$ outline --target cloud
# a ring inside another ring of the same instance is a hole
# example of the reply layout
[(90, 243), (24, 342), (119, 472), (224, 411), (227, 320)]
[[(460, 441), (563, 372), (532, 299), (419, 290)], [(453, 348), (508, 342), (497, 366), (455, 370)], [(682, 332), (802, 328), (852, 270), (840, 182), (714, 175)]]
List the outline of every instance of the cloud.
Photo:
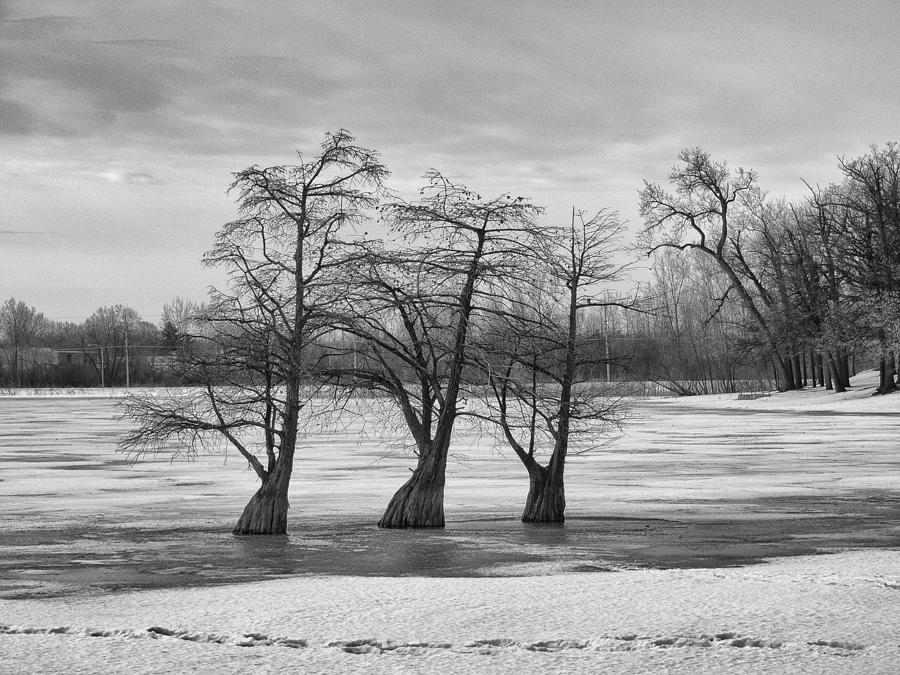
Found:
[(162, 183), (157, 178), (150, 174), (142, 172), (114, 170), (102, 172), (96, 174), (99, 178), (105, 181), (116, 184), (143, 185), (158, 185)]
[(24, 37), (31, 37), (44, 35), (57, 32), (79, 22), (79, 18), (75, 16), (59, 15), (49, 15), (20, 18), (8, 18), (0, 14), (0, 25), (6, 24), (13, 30)]
[(45, 2), (37, 0), (0, 5), (0, 202), (8, 205), (16, 228), (41, 230), (48, 222), (81, 233), (70, 241), (79, 247), (85, 223), (97, 228), (87, 246), (126, 247), (131, 230), (158, 233), (164, 247), (175, 233), (212, 227), (228, 218), (233, 204), (223, 194), (232, 172), (250, 164), (275, 164), (296, 161), (295, 150), (315, 151), (326, 129), (348, 128), (364, 146), (379, 149), (393, 174), (392, 184), (409, 196), (431, 166), (482, 192), (514, 190), (560, 210), (612, 206), (634, 221), (640, 179), (663, 180), (682, 146), (701, 145), (719, 159), (760, 170), (762, 186), (778, 194), (803, 191), (800, 176), (820, 183), (837, 178), (835, 155), (853, 155), (897, 135), (899, 40), (900, 16), (889, 1), (830, 7), (804, 0), (786, 5), (739, 4), (722, 13), (713, 3), (453, 2), (398, 0), (394, 2), (186, 3)]
[(188, 68), (171, 55), (179, 53), (171, 41), (136, 39), (96, 40), (84, 39), (96, 27), (85, 18), (60, 17), (58, 21), (46, 16), (33, 19), (0, 21), (0, 94), (5, 109), (13, 112), (14, 123), (3, 124), (2, 133), (10, 135), (95, 137), (101, 134), (127, 133), (130, 128), (140, 128), (142, 116), (159, 112), (171, 103), (174, 92), (194, 81)]
[[(29, 107), (16, 101), (0, 98), (0, 135), (23, 136), (38, 133), (41, 129), (41, 123)], [(56, 135), (62, 130), (53, 130), (57, 132), (52, 135)]]

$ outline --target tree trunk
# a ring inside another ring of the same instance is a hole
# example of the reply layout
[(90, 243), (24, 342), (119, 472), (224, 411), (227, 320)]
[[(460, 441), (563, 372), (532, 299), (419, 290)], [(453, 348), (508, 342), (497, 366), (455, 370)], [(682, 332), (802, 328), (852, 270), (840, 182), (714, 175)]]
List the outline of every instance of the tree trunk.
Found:
[(799, 354), (795, 354), (791, 357), (792, 365), (792, 370), (794, 377), (793, 383), (794, 385), (794, 389), (801, 390), (804, 385), (800, 359)]
[(842, 393), (846, 391), (846, 387), (844, 385), (837, 362), (834, 356), (829, 351), (828, 356), (828, 362), (829, 378), (832, 382), (835, 393)]
[(21, 386), (20, 380), (19, 365), (19, 353), (17, 345), (13, 351), (13, 357), (11, 365), (11, 369), (12, 379), (13, 386), (17, 388)]
[(263, 483), (248, 503), (233, 530), (233, 534), (240, 535), (282, 535), (287, 533), (288, 492), (290, 473), (282, 470), (279, 466)]
[(897, 389), (894, 379), (894, 370), (893, 355), (883, 351), (879, 360), (879, 385), (876, 393), (882, 395), (890, 393)]
[(790, 368), (790, 363), (784, 360), (776, 354), (773, 358), (773, 363), (775, 368), (776, 380), (776, 387), (779, 392), (791, 391), (794, 387), (793, 375)]
[(446, 464), (448, 448), (437, 448), (433, 445), (427, 453), (421, 454), (418, 464), (411, 477), (393, 496), (378, 523), (378, 527), (395, 529), (414, 528), (444, 528), (445, 522), (443, 506)]
[(525, 508), (521, 518), (522, 522), (551, 522), (562, 523), (565, 519), (565, 494), (563, 476), (562, 471), (552, 471), (553, 463), (548, 467), (543, 467), (537, 464), (528, 467), (530, 482)]
[(841, 354), (837, 359), (837, 371), (841, 384), (845, 389), (851, 387), (850, 380), (849, 359), (846, 354)]
[(823, 353), (820, 357), (820, 362), (823, 369), (823, 377), (824, 385), (826, 390), (833, 390), (833, 384), (832, 375), (829, 358)]

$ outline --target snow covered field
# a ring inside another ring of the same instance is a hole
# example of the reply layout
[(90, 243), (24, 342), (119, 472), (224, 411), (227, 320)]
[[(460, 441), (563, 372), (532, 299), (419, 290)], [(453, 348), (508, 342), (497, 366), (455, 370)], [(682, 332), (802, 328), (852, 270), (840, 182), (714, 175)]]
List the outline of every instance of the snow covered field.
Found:
[(481, 438), (463, 438), (457, 450), (467, 461), (451, 465), (447, 491), (448, 529), (437, 532), (382, 532), (372, 526), (392, 493), (408, 475), (409, 459), (385, 455), (382, 443), (347, 432), (316, 437), (298, 460), (292, 497), (291, 536), (283, 538), (235, 538), (227, 533), (254, 488), (253, 476), (234, 459), (203, 457), (190, 464), (161, 457), (131, 465), (114, 450), (119, 432), (114, 397), (87, 398), (76, 396), (0, 397), (0, 672), (553, 672), (898, 672), (900, 639), (900, 397), (871, 398), (872, 373), (864, 373), (846, 395), (807, 391), (739, 402), (734, 395), (638, 401), (625, 437), (598, 454), (572, 458), (567, 485), (570, 521), (563, 527), (529, 527), (517, 522), (528, 479), (514, 457), (498, 455)]

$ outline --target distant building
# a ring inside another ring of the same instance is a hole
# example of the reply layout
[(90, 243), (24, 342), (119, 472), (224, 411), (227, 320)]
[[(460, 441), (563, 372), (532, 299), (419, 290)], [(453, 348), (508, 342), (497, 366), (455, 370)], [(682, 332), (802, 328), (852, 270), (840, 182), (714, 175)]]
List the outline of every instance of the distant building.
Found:
[(64, 366), (81, 366), (90, 363), (89, 358), (83, 349), (77, 348), (54, 349), (53, 365)]

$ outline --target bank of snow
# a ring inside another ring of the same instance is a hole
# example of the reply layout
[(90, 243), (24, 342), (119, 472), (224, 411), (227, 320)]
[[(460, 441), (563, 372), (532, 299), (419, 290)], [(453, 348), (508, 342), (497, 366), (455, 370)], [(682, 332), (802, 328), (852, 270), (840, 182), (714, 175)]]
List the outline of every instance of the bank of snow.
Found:
[(892, 673), (900, 657), (900, 559), (895, 551), (867, 551), (773, 561), (761, 566), (732, 569), (632, 571), (533, 578), (299, 578), (212, 588), (171, 590), (53, 600), (0, 601), (5, 623), (0, 629), (0, 671), (23, 673), (54, 672), (394, 672), (400, 670), (440, 672), (777, 672)]
[(749, 399), (735, 394), (718, 394), (676, 398), (659, 398), (651, 399), (654, 403), (703, 408), (717, 408), (727, 410), (798, 412), (874, 413), (887, 412), (900, 413), (900, 394), (881, 396), (875, 395), (879, 379), (878, 370), (865, 370), (851, 378), (851, 388), (844, 392), (839, 393), (819, 387), (779, 393), (773, 392), (759, 392), (756, 398)]

